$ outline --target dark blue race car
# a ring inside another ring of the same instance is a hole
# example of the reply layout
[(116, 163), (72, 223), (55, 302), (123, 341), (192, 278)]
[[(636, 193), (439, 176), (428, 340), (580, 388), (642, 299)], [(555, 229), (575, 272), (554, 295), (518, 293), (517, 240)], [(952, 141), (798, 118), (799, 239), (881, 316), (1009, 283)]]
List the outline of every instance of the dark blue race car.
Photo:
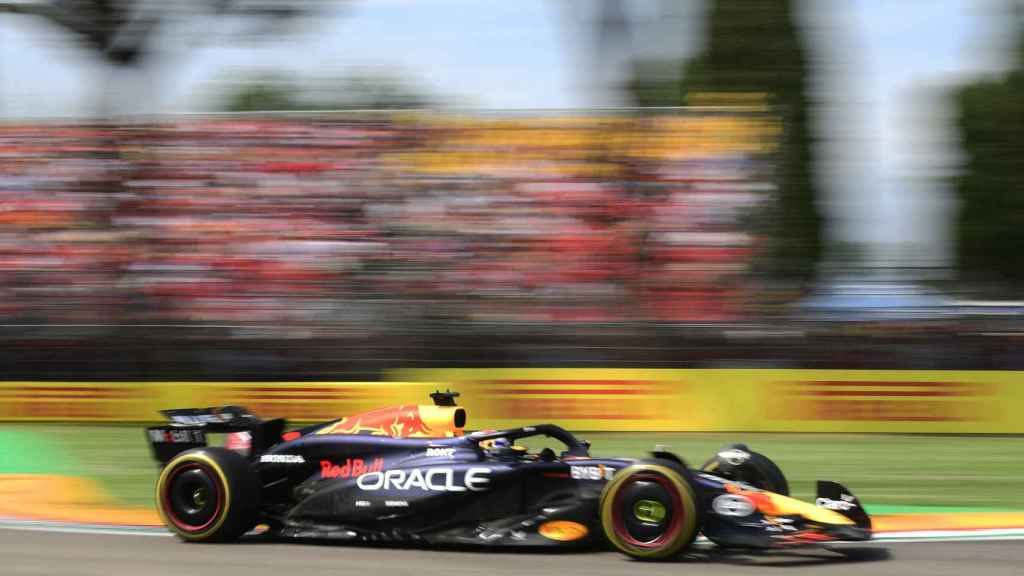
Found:
[[(835, 482), (819, 482), (815, 504), (789, 498), (786, 477), (770, 459), (739, 444), (723, 448), (699, 469), (690, 469), (681, 458), (659, 447), (646, 459), (591, 457), (588, 444), (557, 425), (545, 424), (502, 430), (465, 432), (466, 410), (455, 403), (457, 393), (436, 392), (431, 405), (398, 405), (287, 432), (284, 419), (263, 420), (240, 407), (167, 410), (168, 424), (147, 429), (147, 435), (162, 469), (156, 487), (157, 508), (167, 527), (186, 542), (233, 541), (260, 525), (280, 538), (413, 543), (423, 545), (467, 545), (554, 547), (611, 546), (635, 558), (664, 559), (686, 550), (699, 534), (722, 547), (771, 548), (871, 539), (871, 521), (851, 492)], [(207, 433), (228, 433), (227, 447), (207, 447)], [(520, 445), (542, 441), (558, 445), (532, 451)]]

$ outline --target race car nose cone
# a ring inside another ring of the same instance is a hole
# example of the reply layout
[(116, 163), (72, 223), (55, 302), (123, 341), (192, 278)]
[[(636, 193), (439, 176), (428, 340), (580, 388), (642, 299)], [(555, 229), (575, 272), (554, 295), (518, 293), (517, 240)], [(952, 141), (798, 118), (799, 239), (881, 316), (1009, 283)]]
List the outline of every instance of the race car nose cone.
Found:
[(666, 509), (664, 505), (658, 501), (647, 499), (643, 499), (637, 501), (634, 505), (633, 512), (634, 516), (642, 522), (659, 523), (666, 517)]

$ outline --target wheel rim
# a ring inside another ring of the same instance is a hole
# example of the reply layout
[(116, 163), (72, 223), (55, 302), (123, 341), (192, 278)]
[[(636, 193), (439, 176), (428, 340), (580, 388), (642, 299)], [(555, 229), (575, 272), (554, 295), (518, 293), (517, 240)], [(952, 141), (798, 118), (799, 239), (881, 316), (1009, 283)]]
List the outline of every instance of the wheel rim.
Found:
[(660, 474), (652, 473), (638, 473), (624, 480), (614, 496), (612, 503), (612, 523), (617, 535), (630, 545), (642, 548), (659, 548), (672, 542), (681, 533), (685, 512), (680, 494), (669, 480)]
[(207, 465), (195, 462), (190, 462), (175, 468), (167, 479), (161, 500), (168, 519), (180, 530), (190, 533), (202, 532), (211, 526), (219, 517), (223, 508), (223, 490), (215, 472)]
[(633, 509), (633, 515), (639, 521), (658, 524), (664, 520), (668, 513), (667, 509), (663, 503), (657, 500), (642, 499), (635, 502)]

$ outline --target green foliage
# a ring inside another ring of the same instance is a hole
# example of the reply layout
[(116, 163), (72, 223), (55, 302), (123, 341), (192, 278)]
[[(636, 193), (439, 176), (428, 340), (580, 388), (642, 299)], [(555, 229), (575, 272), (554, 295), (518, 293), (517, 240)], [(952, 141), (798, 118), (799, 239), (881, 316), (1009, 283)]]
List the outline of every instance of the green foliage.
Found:
[(297, 99), (295, 90), (290, 80), (280, 76), (264, 76), (259, 79), (229, 94), (223, 107), (226, 111), (239, 112), (272, 111), (286, 111), (302, 109), (302, 103)]
[(432, 103), (426, 93), (396, 73), (379, 72), (375, 73), (365, 72), (319, 83), (304, 83), (298, 79), (278, 74), (262, 74), (253, 79), (232, 82), (237, 88), (226, 91), (221, 108), (227, 111), (244, 112), (262, 111), (371, 110), (404, 109), (426, 107)]
[(632, 74), (627, 87), (632, 97), (634, 105), (644, 107), (681, 106), (684, 99), (681, 82), (678, 77), (678, 64), (673, 60), (638, 60), (633, 63)]
[(326, 105), (339, 108), (362, 109), (385, 109), (418, 108), (427, 106), (432, 102), (424, 91), (397, 73), (367, 71), (347, 76), (336, 82), (330, 83), (322, 100)]
[(635, 104), (641, 106), (675, 106), (689, 103), (692, 95), (701, 93), (701, 105), (717, 103), (707, 95), (719, 95), (719, 104), (732, 105), (745, 102), (743, 96), (765, 96), (746, 100), (770, 105), (783, 116), (785, 127), (777, 162), (778, 202), (769, 230), (772, 258), (762, 266), (765, 271), (798, 281), (811, 277), (822, 252), (822, 219), (816, 203), (818, 195), (813, 179), (812, 141), (808, 117), (807, 58), (794, 22), (793, 3), (789, 0), (713, 0), (710, 12), (708, 43), (704, 52), (682, 64), (681, 74), (667, 73), (665, 61), (642, 60), (635, 63), (629, 88)]
[(685, 64), (683, 86), (685, 93), (721, 93), (726, 100), (727, 95), (741, 93), (766, 95), (768, 100), (783, 116), (785, 128), (777, 165), (779, 192), (777, 212), (773, 217), (771, 272), (794, 279), (809, 278), (821, 254), (822, 221), (816, 202), (818, 195), (812, 176), (813, 162), (808, 114), (807, 59), (794, 21), (793, 4), (790, 0), (713, 0), (710, 15), (708, 47), (702, 54)]
[(981, 81), (962, 87), (954, 93), (954, 101), (958, 116), (957, 123), (966, 160), (962, 173), (955, 179), (955, 189), (961, 203), (957, 224), (957, 266), (965, 278), (999, 282), (1002, 286), (1018, 289), (1024, 280), (1024, 267), (1020, 266), (1019, 255), (1024, 246), (1024, 227), (1019, 219), (1024, 215), (1024, 173), (1018, 168), (1024, 149), (1020, 136), (1024, 131), (1024, 70), (1020, 61), (1018, 70), (999, 81)]
[(142, 0), (34, 0), (18, 2), (0, 2), (0, 13), (8, 12), (39, 17), (61, 28), (77, 40), (84, 47), (112, 66), (123, 67), (142, 67), (154, 52), (153, 45), (161, 29), (190, 17), (189, 24), (203, 26), (210, 22), (220, 27), (219, 17), (229, 17), (236, 24), (241, 20), (250, 20), (260, 25), (261, 36), (265, 37), (283, 29), (284, 25), (301, 17), (319, 14), (325, 3), (320, 0), (251, 1), (247, 0), (195, 0), (191, 2), (150, 2)]

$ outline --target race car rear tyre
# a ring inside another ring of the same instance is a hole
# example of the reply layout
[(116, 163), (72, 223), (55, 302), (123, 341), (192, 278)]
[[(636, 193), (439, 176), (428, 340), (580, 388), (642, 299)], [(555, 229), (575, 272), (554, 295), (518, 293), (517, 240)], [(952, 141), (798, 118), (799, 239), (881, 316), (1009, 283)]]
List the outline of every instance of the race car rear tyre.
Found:
[(255, 526), (258, 512), (260, 486), (255, 472), (245, 457), (233, 451), (218, 447), (195, 448), (184, 452), (169, 461), (160, 474), (156, 488), (157, 509), (166, 526), (183, 540), (191, 542), (223, 542), (235, 540)]
[(695, 491), (687, 470), (673, 462), (662, 460), (640, 461), (621, 470), (608, 482), (603, 490), (600, 502), (601, 523), (607, 540), (618, 550), (636, 559), (657, 560), (670, 558), (682, 552), (693, 542), (700, 528), (701, 518)]
[(790, 493), (787, 479), (781, 469), (768, 457), (760, 453), (752, 451), (745, 444), (734, 444), (722, 449), (718, 452), (736, 449), (746, 453), (750, 456), (740, 463), (735, 464), (724, 461), (717, 453), (702, 466), (701, 470), (725, 477), (725, 478), (746, 483), (758, 488), (786, 496)]

